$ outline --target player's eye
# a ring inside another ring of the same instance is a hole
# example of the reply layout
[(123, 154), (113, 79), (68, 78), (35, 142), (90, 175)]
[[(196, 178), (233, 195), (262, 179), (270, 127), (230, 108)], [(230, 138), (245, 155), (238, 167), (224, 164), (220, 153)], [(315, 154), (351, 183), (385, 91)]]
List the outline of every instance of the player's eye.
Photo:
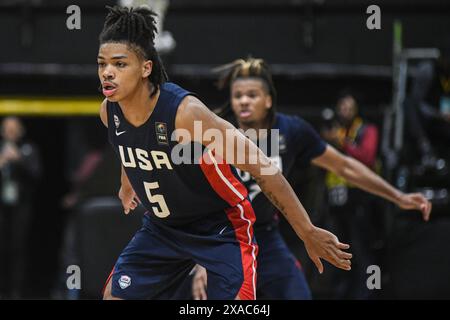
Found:
[(101, 68), (105, 67), (106, 64), (103, 62), (98, 62), (98, 67)]
[(126, 66), (127, 65), (123, 62), (117, 62), (116, 65), (117, 67), (122, 68)]

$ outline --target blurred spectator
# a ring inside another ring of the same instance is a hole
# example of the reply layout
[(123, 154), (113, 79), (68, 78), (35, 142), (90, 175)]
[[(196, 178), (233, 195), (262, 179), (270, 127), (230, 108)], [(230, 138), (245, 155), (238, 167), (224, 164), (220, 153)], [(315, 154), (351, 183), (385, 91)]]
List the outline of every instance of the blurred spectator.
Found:
[(41, 173), (41, 168), (38, 150), (32, 143), (24, 140), (25, 130), (21, 120), (16, 117), (6, 117), (1, 124), (0, 161), (0, 194), (1, 198), (0, 205), (0, 248), (1, 261), (0, 295), (6, 298), (18, 299), (23, 295), (26, 273), (26, 263), (32, 208), (33, 193)]
[(69, 265), (80, 265), (79, 251), (77, 245), (77, 238), (82, 230), (77, 229), (80, 208), (84, 202), (92, 198), (110, 196), (115, 197), (119, 189), (119, 178), (114, 174), (120, 170), (120, 162), (110, 159), (117, 159), (112, 153), (114, 152), (108, 144), (105, 135), (99, 132), (99, 124), (96, 118), (94, 123), (84, 121), (71, 126), (72, 134), (76, 134), (77, 138), (71, 140), (74, 149), (85, 149), (78, 164), (70, 176), (70, 190), (63, 198), (61, 204), (63, 210), (66, 214), (66, 219), (63, 243), (59, 256), (60, 260), (60, 276), (57, 280), (56, 288), (53, 293), (53, 297), (59, 299), (77, 299), (81, 297), (79, 290), (67, 290), (66, 283), (67, 275), (66, 270)]
[[(335, 298), (342, 299), (366, 299), (370, 298), (370, 292), (366, 286), (367, 275), (366, 270), (369, 265), (375, 264), (376, 260), (373, 253), (372, 244), (375, 239), (375, 229), (373, 225), (373, 209), (375, 197), (351, 185), (344, 179), (330, 172), (326, 172), (326, 181), (328, 195), (329, 211), (336, 224), (337, 231), (340, 236), (340, 240), (351, 244), (353, 256), (352, 269), (349, 273), (336, 272), (334, 287), (336, 291)], [(378, 142), (378, 130), (374, 125), (366, 123), (358, 114), (358, 104), (353, 94), (346, 93), (338, 100), (336, 110), (336, 118), (332, 123), (328, 120), (327, 126), (321, 131), (324, 139), (345, 154), (358, 160), (375, 171)]]
[(417, 66), (417, 71), (413, 78), (412, 83), (411, 90), (405, 102), (405, 116), (406, 116), (408, 132), (416, 142), (415, 144), (418, 148), (422, 165), (432, 167), (436, 166), (440, 151), (442, 150), (442, 157), (449, 157), (448, 148), (450, 144), (450, 58), (444, 54), (436, 63), (429, 61), (422, 62)]

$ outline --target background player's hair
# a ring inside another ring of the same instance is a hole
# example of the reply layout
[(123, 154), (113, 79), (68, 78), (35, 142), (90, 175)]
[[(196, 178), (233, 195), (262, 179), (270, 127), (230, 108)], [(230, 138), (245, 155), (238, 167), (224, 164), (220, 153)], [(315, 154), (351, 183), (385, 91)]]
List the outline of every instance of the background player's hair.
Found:
[[(250, 57), (246, 59), (238, 59), (228, 64), (212, 69), (215, 72), (221, 73), (217, 84), (220, 89), (230, 88), (233, 82), (238, 79), (247, 78), (256, 78), (262, 80), (263, 85), (272, 98), (272, 107), (268, 110), (269, 123), (272, 124), (275, 118), (277, 93), (274, 86), (270, 69), (267, 63), (262, 59), (258, 59)], [(221, 117), (229, 117), (232, 112), (230, 104), (229, 102), (217, 112)]]
[(109, 42), (125, 43), (140, 57), (146, 60), (152, 60), (153, 64), (153, 68), (148, 80), (153, 84), (155, 88), (151, 94), (152, 96), (157, 92), (156, 88), (168, 80), (167, 74), (160, 58), (154, 46), (154, 41), (157, 31), (156, 26), (155, 13), (147, 7), (143, 6), (136, 8), (129, 8), (116, 6), (112, 7), (108, 6), (109, 12), (107, 16), (102, 30), (99, 37), (100, 45)]

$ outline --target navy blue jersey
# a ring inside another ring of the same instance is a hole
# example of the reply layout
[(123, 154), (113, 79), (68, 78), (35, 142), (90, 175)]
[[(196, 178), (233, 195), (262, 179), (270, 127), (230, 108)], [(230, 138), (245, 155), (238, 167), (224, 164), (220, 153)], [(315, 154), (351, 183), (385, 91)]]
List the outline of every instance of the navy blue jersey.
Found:
[[(288, 176), (296, 161), (301, 166), (305, 166), (309, 164), (312, 159), (321, 155), (325, 152), (326, 144), (320, 137), (310, 124), (297, 116), (292, 116), (280, 113), (277, 113), (272, 129), (279, 129), (279, 152), (278, 156), (272, 149), (270, 134), (267, 142), (262, 144), (263, 141), (257, 141), (260, 147), (277, 165), (285, 176)], [(256, 220), (255, 227), (259, 227), (273, 222), (276, 210), (267, 197), (262, 193), (260, 188), (253, 178), (248, 173), (237, 170), (241, 178), (248, 190), (256, 216)], [(267, 145), (267, 148), (263, 148), (262, 145)]]
[[(167, 82), (160, 87), (160, 95), (153, 111), (148, 120), (139, 127), (135, 127), (126, 120), (119, 104), (114, 102), (107, 102), (108, 126), (109, 140), (120, 159), (133, 188), (144, 206), (149, 212), (151, 218), (158, 222), (174, 226), (191, 222), (209, 213), (227, 209), (236, 205), (247, 197), (247, 191), (232, 166), (215, 162), (191, 163), (180, 163), (171, 157), (173, 149), (179, 144), (171, 139), (175, 128), (175, 120), (178, 108), (182, 100), (191, 93), (172, 83)], [(200, 153), (200, 157), (214, 157), (203, 146), (195, 143), (190, 143), (190, 147), (192, 151), (198, 147), (205, 152)]]

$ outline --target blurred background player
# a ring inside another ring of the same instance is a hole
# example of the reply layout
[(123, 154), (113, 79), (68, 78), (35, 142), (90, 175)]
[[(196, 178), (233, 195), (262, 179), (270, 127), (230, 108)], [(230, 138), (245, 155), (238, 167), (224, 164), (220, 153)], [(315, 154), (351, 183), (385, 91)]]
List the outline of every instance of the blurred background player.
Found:
[(0, 253), (1, 257), (0, 270), (1, 277), (0, 282), (0, 296), (16, 299), (23, 297), (28, 264), (28, 246), (30, 238), (30, 227), (33, 216), (33, 199), (35, 188), (41, 173), (39, 153), (35, 145), (25, 139), (25, 129), (20, 119), (16, 117), (7, 117), (2, 120), (0, 129), (1, 133), (0, 150), (0, 194), (1, 198), (0, 205)]
[[(333, 234), (312, 225), (306, 212), (283, 176), (263, 153), (230, 124), (218, 117), (189, 92), (167, 81), (167, 76), (153, 42), (156, 33), (154, 13), (146, 7), (132, 9), (115, 7), (110, 10), (99, 38), (98, 74), (106, 98), (101, 105), (100, 118), (108, 130), (109, 140), (123, 164), (120, 195), (126, 213), (136, 208), (139, 201), (149, 210), (144, 216), (143, 225), (120, 255), (108, 280), (104, 292), (104, 299), (172, 299), (195, 263), (204, 265), (209, 275), (208, 295), (215, 299), (255, 299), (257, 246), (253, 238), (254, 213), (247, 197), (247, 190), (235, 174), (234, 166), (252, 174), (264, 192), (286, 217), (305, 244), (309, 254), (319, 270), (323, 273), (322, 258), (345, 270), (349, 270), (351, 254), (344, 252), (349, 246), (340, 242)], [(203, 131), (214, 128), (226, 139), (222, 144), (215, 144), (213, 149), (208, 149), (212, 139), (196, 132), (194, 121), (199, 121)], [(192, 150), (201, 150), (186, 161), (176, 163), (173, 151), (182, 145)], [(244, 163), (239, 163), (236, 152), (245, 152)], [(236, 148), (227, 139), (236, 140), (236, 145), (246, 146), (242, 150)], [(230, 164), (222, 163), (222, 159), (227, 159)], [(251, 163), (248, 159), (255, 159), (257, 163)]]
[[(273, 129), (279, 130), (279, 151), (268, 147), (267, 154), (279, 167), (285, 176), (289, 176), (296, 160), (298, 165), (306, 166), (310, 164), (321, 167), (349, 181), (356, 186), (371, 193), (378, 195), (396, 204), (401, 208), (421, 211), (424, 220), (428, 220), (432, 205), (420, 194), (404, 194), (390, 185), (370, 170), (367, 166), (372, 164), (367, 161), (361, 162), (343, 154), (323, 141), (313, 127), (299, 117), (276, 112), (276, 92), (268, 65), (261, 59), (248, 58), (235, 61), (217, 70), (223, 71), (219, 86), (230, 90), (230, 101), (219, 113), (242, 130), (256, 129), (258, 139), (255, 143), (266, 145), (263, 140), (272, 141), (261, 129), (270, 129), (270, 135)], [(311, 299), (311, 294), (299, 263), (293, 256), (279, 233), (277, 211), (270, 203), (249, 173), (238, 171), (248, 190), (257, 219), (255, 225), (255, 236), (259, 245), (258, 268), (257, 297), (263, 299)], [(355, 125), (356, 111), (353, 100), (343, 100), (339, 107), (341, 118), (346, 127), (351, 125), (356, 126), (351, 135), (356, 135), (362, 124), (360, 118)], [(207, 298), (204, 288), (206, 281), (206, 273), (197, 265), (193, 285), (193, 294), (196, 299)], [(343, 215), (340, 219), (352, 220), (349, 224), (356, 224), (360, 220), (355, 220), (352, 215)], [(347, 239), (357, 242), (355, 246), (362, 246), (360, 237), (354, 238), (347, 235)], [(355, 150), (356, 146), (352, 143), (347, 147), (355, 153), (363, 150)], [(366, 263), (357, 267), (365, 273)], [(359, 256), (365, 255), (365, 251), (358, 251)], [(344, 134), (341, 138), (347, 142)]]

